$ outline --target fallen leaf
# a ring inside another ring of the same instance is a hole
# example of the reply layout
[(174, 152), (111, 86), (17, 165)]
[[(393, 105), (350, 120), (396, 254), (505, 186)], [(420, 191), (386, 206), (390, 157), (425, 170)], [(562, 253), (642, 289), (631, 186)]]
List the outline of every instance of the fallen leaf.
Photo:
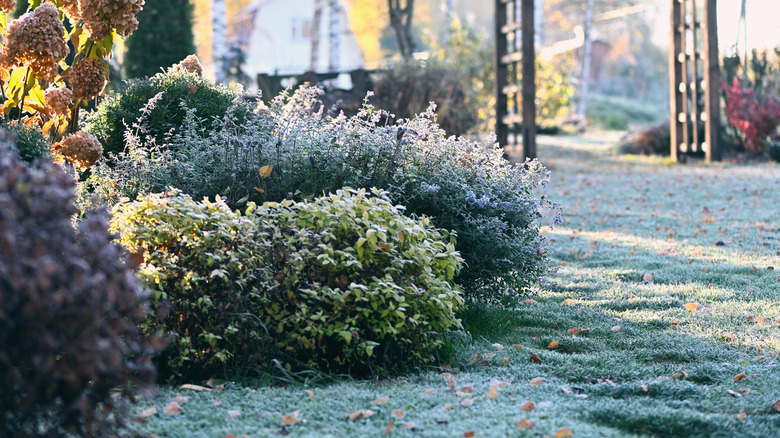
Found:
[(685, 304), (684, 306), (687, 310), (691, 312), (695, 312), (697, 310), (698, 306), (698, 304), (696, 303), (687, 303), (689, 304)]
[(391, 434), (394, 428), (395, 427), (394, 422), (390, 421), (387, 425), (386, 428), (386, 434)]
[(534, 353), (533, 352), (530, 356), (530, 361), (540, 364), (542, 363), (542, 360)]
[(534, 427), (535, 426), (535, 422), (531, 420), (521, 419), (516, 425), (516, 429), (528, 430)]
[(504, 347), (503, 345), (498, 343), (495, 343), (491, 345), (498, 351), (504, 351)]
[(575, 300), (571, 299), (566, 299), (565, 298), (564, 303), (568, 305), (573, 305), (575, 302)]
[[(513, 348), (515, 348), (517, 350), (524, 348), (521, 344), (513, 344)], [(780, 322), (778, 322), (779, 323), (780, 325)], [(780, 321), (779, 319), (778, 321)]]
[(772, 406), (772, 410), (777, 413), (780, 413), (780, 399), (778, 399)]
[(751, 314), (750, 316), (749, 314), (748, 321), (751, 323), (757, 324), (760, 323), (764, 323), (765, 321), (763, 317), (755, 317)]
[(223, 407), (223, 405), (221, 401), (216, 401), (211, 404), (212, 407)]
[(732, 390), (728, 390), (725, 392), (735, 398), (740, 398), (741, 396), (742, 395)]
[(741, 381), (742, 380), (747, 377), (746, 373), (744, 372), (742, 372), (734, 377), (734, 381), (737, 382)]
[(536, 303), (536, 301), (532, 299), (528, 298), (526, 299), (524, 299), (523, 302), (529, 305), (532, 305)]
[(637, 296), (632, 294), (630, 298), (628, 299), (630, 300), (634, 300), (639, 298)]
[(491, 380), (491, 385), (494, 385), (498, 387), (506, 387), (510, 385), (510, 383), (506, 381)]
[(273, 169), (273, 165), (267, 165), (260, 168), (259, 169), (259, 174), (260, 178), (264, 178), (269, 177)]
[(621, 327), (619, 326), (613, 326), (611, 329), (612, 332), (617, 332), (621, 330)]
[(474, 393), (474, 390), (472, 386), (470, 385), (466, 385), (461, 388), (461, 390), (465, 393)]
[(579, 308), (578, 310), (578, 314), (582, 314), (584, 310), (584, 308)]
[(581, 330), (582, 329), (573, 328), (569, 328), (567, 332), (569, 334), (573, 336), (576, 336), (580, 334)]
[(490, 399), (494, 399), (498, 397), (498, 387), (493, 385), (491, 385), (489, 391), (489, 397)]
[(572, 391), (564, 387), (561, 387), (560, 390), (563, 394), (571, 394), (572, 392)]
[(536, 386), (542, 385), (543, 382), (542, 379), (538, 378), (535, 378), (530, 381), (530, 383), (531, 385)]
[[(241, 415), (241, 411), (239, 410), (229, 410), (227, 413), (227, 418), (228, 420), (232, 420)], [(282, 424), (286, 424), (284, 422)], [(284, 418), (283, 417), (283, 422), (284, 420)]]
[(586, 394), (578, 394), (574, 396), (574, 397), (578, 399), (587, 399), (588, 397), (588, 395)]
[(644, 392), (648, 392), (649, 389), (647, 384), (645, 384), (640, 386), (640, 390), (642, 390)]
[(136, 418), (147, 418), (153, 415), (157, 412), (156, 408), (151, 408), (147, 409), (136, 415)]
[(764, 356), (757, 356), (756, 360), (759, 361), (760, 361), (764, 360)]
[(300, 420), (299, 416), (301, 411), (297, 410), (289, 414), (287, 414), (282, 418), (281, 423), (284, 426), (297, 424)]
[(431, 395), (436, 393), (438, 391), (434, 388), (433, 388), (426, 390), (424, 393), (427, 395)]
[(465, 399), (460, 402), (461, 405), (467, 407), (473, 405), (474, 401), (474, 399)]
[(370, 404), (373, 405), (383, 404), (389, 402), (389, 397), (387, 396), (382, 396), (371, 402)]
[(567, 428), (562, 428), (555, 433), (554, 437), (557, 438), (569, 438), (573, 437), (573, 434), (571, 430)]
[(187, 397), (181, 396), (179, 395), (174, 398), (174, 401), (181, 404), (185, 404), (188, 400)]
[(404, 418), (406, 414), (405, 410), (401, 409), (393, 409), (391, 412), (392, 416), (399, 420)]
[(475, 435), (476, 434), (472, 431), (466, 431), (468, 432), (464, 432), (464, 437), (467, 438), (473, 438)]
[(550, 350), (557, 349), (559, 346), (559, 342), (556, 340), (554, 340), (550, 342), (548, 346), (548, 349), (552, 349)]
[(651, 283), (653, 282), (653, 278), (652, 274), (648, 273), (645, 273), (643, 277), (643, 282), (646, 283)]
[(449, 391), (454, 391), (456, 387), (457, 383), (455, 378), (453, 375), (449, 375), (447, 378), (448, 386)]
[(210, 391), (213, 389), (202, 386), (191, 384), (184, 384), (179, 387), (179, 389), (187, 389), (197, 391)]
[(363, 409), (356, 411), (348, 415), (348, 418), (353, 421), (360, 419), (363, 419), (368, 418), (376, 414), (376, 412), (372, 410), (368, 409)]
[(495, 357), (495, 354), (493, 353), (485, 353), (484, 355), (483, 353), (483, 358), (488, 359)]
[(502, 359), (504, 366), (509, 366), (509, 362), (508, 357), (507, 359), (506, 357)]
[(448, 403), (443, 406), (443, 409), (447, 411), (454, 409), (452, 408), (454, 408), (452, 404)]
[(565, 261), (561, 261), (561, 266), (565, 267), (567, 264), (567, 262)]
[(407, 430), (412, 429), (415, 427), (415, 424), (411, 422), (408, 422), (401, 426), (402, 431), (403, 430)]
[(176, 402), (172, 401), (164, 408), (164, 412), (169, 415), (178, 415), (182, 410), (181, 406)]
[(522, 404), (521, 407), (525, 412), (529, 412), (533, 411), (536, 407), (535, 403), (532, 401), (527, 401)]
[(309, 398), (313, 398), (314, 395), (313, 391), (309, 390), (307, 390), (306, 393), (307, 394)]

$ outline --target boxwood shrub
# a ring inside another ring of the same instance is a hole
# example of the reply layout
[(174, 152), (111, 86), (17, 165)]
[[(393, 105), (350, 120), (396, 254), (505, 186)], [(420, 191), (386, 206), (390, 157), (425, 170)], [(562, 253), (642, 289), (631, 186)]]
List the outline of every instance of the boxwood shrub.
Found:
[(168, 349), (158, 359), (158, 370), (165, 379), (183, 381), (213, 376), (258, 375), (275, 359), (283, 361), (290, 369), (304, 365), (328, 372), (361, 375), (374, 372), (393, 372), (432, 362), (438, 353), (446, 351), (445, 333), (460, 326), (454, 314), (462, 301), (453, 279), (463, 262), (455, 249), (453, 233), (433, 227), (428, 218), (413, 219), (402, 215), (402, 209), (392, 205), (385, 192), (345, 189), (310, 202), (285, 201), (258, 206), (250, 203), (246, 216), (232, 211), (221, 200), (196, 202), (176, 189), (117, 204), (112, 227), (121, 233), (121, 243), (145, 256), (140, 275), (155, 292), (154, 305), (163, 316), (148, 320), (144, 328), (149, 332), (168, 332), (173, 338)]

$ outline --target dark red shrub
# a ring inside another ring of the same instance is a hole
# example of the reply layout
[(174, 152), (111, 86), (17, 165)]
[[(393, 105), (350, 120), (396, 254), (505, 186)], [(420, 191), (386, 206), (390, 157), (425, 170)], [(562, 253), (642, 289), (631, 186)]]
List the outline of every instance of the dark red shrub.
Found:
[(133, 271), (126, 261), (126, 252), (112, 241), (105, 212), (93, 212), (76, 230), (70, 220), (74, 212), (74, 180), (54, 164), (44, 164), (37, 168), (29, 168), (19, 162), (7, 149), (0, 145), (0, 437), (59, 436), (69, 433), (85, 436), (107, 436), (120, 424), (124, 398), (111, 396), (118, 388), (127, 396), (131, 377), (147, 384), (154, 378), (154, 371), (146, 356), (152, 352), (152, 341), (139, 338), (138, 322), (146, 315), (146, 298), (139, 288)]
[(767, 140), (777, 136), (776, 130), (780, 122), (780, 100), (770, 97), (758, 98), (752, 88), (741, 87), (735, 76), (731, 88), (724, 82), (721, 87), (725, 93), (726, 111), (729, 123), (735, 131), (737, 139), (746, 150), (756, 152), (762, 151)]

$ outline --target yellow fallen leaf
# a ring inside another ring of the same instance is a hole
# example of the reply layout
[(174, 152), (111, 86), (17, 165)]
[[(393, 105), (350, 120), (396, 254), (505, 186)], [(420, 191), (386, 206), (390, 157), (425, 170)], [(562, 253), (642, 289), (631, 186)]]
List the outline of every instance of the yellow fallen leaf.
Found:
[(176, 402), (172, 401), (164, 408), (164, 412), (169, 415), (178, 415), (182, 410), (181, 406)]
[(573, 434), (571, 430), (567, 428), (562, 428), (555, 433), (555, 438), (569, 438), (573, 437)]
[(513, 344), (513, 348), (515, 348), (517, 350), (524, 348), (521, 344)]
[(399, 409), (393, 409), (391, 412), (392, 416), (399, 420), (404, 418), (406, 414), (405, 410)]
[(535, 378), (530, 381), (530, 383), (531, 385), (536, 386), (542, 385), (543, 382), (541, 378)]
[(266, 177), (270, 176), (271, 173), (273, 169), (273, 165), (267, 165), (259, 168), (259, 176), (262, 178), (266, 178)]
[(387, 396), (382, 396), (371, 402), (370, 404), (373, 405), (383, 404), (389, 402), (389, 397)]
[(734, 381), (737, 382), (741, 381), (742, 380), (747, 377), (746, 373), (744, 372), (742, 372), (734, 377)]
[(759, 361), (760, 361), (764, 360), (764, 356), (759, 356), (755, 359)]
[(695, 312), (697, 310), (698, 306), (698, 304), (696, 303), (687, 303), (689, 304), (685, 304), (684, 306), (687, 310), (691, 312)]
[(533, 411), (536, 407), (535, 403), (532, 401), (525, 401), (521, 406), (521, 407), (525, 412), (529, 412)]
[(376, 414), (376, 412), (372, 410), (368, 409), (363, 409), (356, 411), (348, 415), (348, 418), (353, 421), (360, 419), (363, 419), (368, 418)]
[(309, 398), (313, 398), (314, 395), (313, 391), (309, 390), (307, 390), (306, 393), (307, 394)]
[(210, 391), (213, 389), (202, 386), (191, 384), (184, 384), (179, 387), (179, 389), (187, 389), (197, 391)]
[(548, 346), (548, 349), (557, 349), (559, 346), (559, 342), (556, 340), (554, 340), (550, 342)]
[(564, 303), (568, 305), (573, 305), (575, 302), (575, 300), (571, 299), (566, 299), (565, 298)]
[(519, 429), (524, 430), (528, 430), (534, 427), (535, 426), (535, 422), (531, 420), (522, 419), (516, 424), (516, 428)]
[(156, 408), (149, 408), (136, 415), (137, 418), (147, 418), (153, 415), (157, 412)]
[(497, 386), (490, 386), (489, 393), (489, 397), (490, 399), (494, 399), (498, 397), (498, 390)]
[(281, 421), (281, 424), (286, 426), (287, 425), (292, 425), (297, 424), (300, 420), (299, 416), (301, 411), (297, 410), (293, 412), (284, 416)]

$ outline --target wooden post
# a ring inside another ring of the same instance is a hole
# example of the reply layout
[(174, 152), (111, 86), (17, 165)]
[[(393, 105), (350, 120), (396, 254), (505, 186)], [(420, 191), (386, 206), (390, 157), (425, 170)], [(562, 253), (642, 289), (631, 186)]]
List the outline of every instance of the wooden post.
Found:
[[(507, 54), (507, 38), (502, 28), (507, 21), (507, 7), (502, 0), (495, 0), (495, 31), (494, 35), (495, 41), (495, 89), (496, 107), (495, 116), (496, 118), (495, 125), (497, 140), (501, 148), (506, 148), (508, 144), (508, 127), (503, 119), (507, 110), (508, 101), (507, 96), (504, 90), (508, 83), (508, 69), (504, 59)], [(504, 156), (507, 156), (506, 151)]]
[(704, 80), (706, 121), (705, 128), (705, 148), (706, 158), (708, 162), (721, 160), (720, 129), (720, 72), (717, 33), (717, 0), (706, 0), (705, 10), (703, 23), (704, 27), (704, 45), (705, 61)]
[(535, 97), (536, 93), (535, 84), (535, 49), (534, 0), (522, 0), (522, 110), (523, 120), (522, 124), (523, 130), (523, 152), (526, 158), (536, 158), (537, 154), (536, 147), (536, 140), (535, 117), (536, 112)]
[(683, 69), (679, 54), (681, 53), (684, 29), (681, 20), (682, 0), (670, 0), (670, 46), (669, 50), (670, 82), (670, 127), (671, 159), (675, 162), (679, 161), (680, 143), (683, 138), (682, 124), (678, 122), (683, 106), (683, 95), (681, 92), (680, 87)]

